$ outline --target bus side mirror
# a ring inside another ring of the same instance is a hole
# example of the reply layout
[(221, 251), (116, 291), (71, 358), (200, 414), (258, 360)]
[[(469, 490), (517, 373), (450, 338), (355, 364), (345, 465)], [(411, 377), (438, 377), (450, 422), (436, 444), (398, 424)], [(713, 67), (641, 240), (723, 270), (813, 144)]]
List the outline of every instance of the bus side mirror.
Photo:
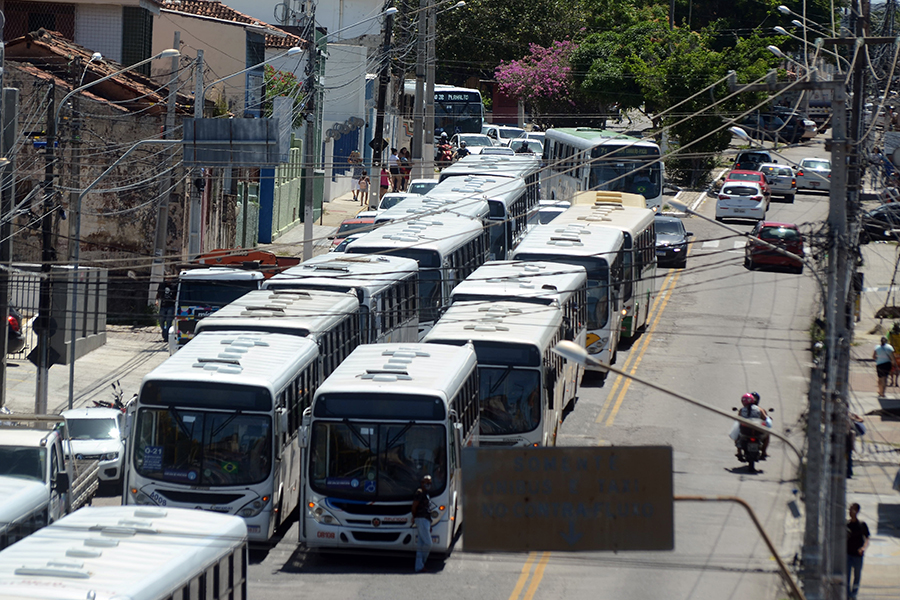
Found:
[(60, 472), (56, 474), (56, 479), (53, 485), (53, 490), (58, 493), (65, 493), (69, 491), (70, 484), (68, 472)]
[(281, 433), (285, 433), (289, 431), (288, 416), (286, 409), (278, 409), (278, 414), (277, 416), (279, 429)]
[(302, 449), (308, 448), (308, 425), (302, 425), (300, 428), (298, 438), (298, 446)]

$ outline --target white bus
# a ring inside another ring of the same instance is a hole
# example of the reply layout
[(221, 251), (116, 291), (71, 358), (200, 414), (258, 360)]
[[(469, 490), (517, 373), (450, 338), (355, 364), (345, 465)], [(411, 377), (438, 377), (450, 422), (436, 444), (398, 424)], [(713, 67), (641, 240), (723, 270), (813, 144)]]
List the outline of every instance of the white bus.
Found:
[[(585, 347), (588, 321), (587, 276), (584, 266), (549, 262), (503, 261), (491, 261), (484, 264), (451, 292), (451, 305), (460, 302), (476, 302), (491, 303), (500, 300), (509, 300), (546, 306), (558, 305), (563, 313), (564, 327), (563, 338)], [(565, 379), (580, 384), (583, 376), (583, 366), (573, 361), (566, 361)], [(573, 390), (565, 394), (570, 401), (576, 395), (577, 391)]]
[(580, 205), (571, 207), (555, 223), (560, 224), (576, 221), (594, 223), (619, 230), (624, 234), (622, 260), (622, 279), (621, 294), (622, 308), (621, 337), (630, 338), (647, 325), (652, 298), (655, 293), (656, 275), (656, 252), (655, 213), (649, 209), (626, 206), (614, 202), (602, 201), (590, 206)]
[(449, 304), (450, 292), (456, 284), (464, 279), (487, 260), (489, 242), (488, 235), (480, 220), (449, 214), (442, 215), (405, 222), (386, 224), (350, 243), (345, 251), (349, 254), (380, 254), (410, 258), (417, 261), (419, 269), (419, 340), (440, 316), (441, 311)]
[(248, 564), (247, 529), (242, 519), (210, 512), (156, 507), (109, 506), (82, 508), (0, 552), (0, 597), (5, 599), (32, 600), (247, 600), (247, 574)]
[(643, 195), (647, 208), (655, 209), (661, 207), (664, 178), (664, 173), (659, 146), (654, 142), (631, 137), (612, 131), (588, 128), (561, 128), (546, 130), (543, 157), (546, 167), (541, 184), (544, 196), (552, 200), (570, 200), (578, 191), (593, 190), (621, 191)]
[[(426, 141), (430, 140), (427, 134), (433, 134), (435, 141), (445, 131), (450, 137), (455, 133), (480, 133), (484, 120), (484, 108), (480, 91), (476, 89), (459, 87), (437, 83), (434, 87), (434, 122), (425, 124)], [(412, 132), (415, 103), (414, 103), (416, 84), (415, 79), (407, 79), (404, 83), (401, 105), (401, 113), (407, 125), (406, 130)]]
[(416, 531), (412, 527), (411, 501), (424, 474), (432, 477), (431, 491), (434, 553), (448, 554), (462, 521), (461, 449), (478, 442), (479, 410), (476, 356), (471, 346), (460, 347), (434, 344), (380, 344), (360, 346), (318, 389), (308, 418), (303, 420), (309, 436), (304, 461), (305, 481), (300, 538), (311, 548), (416, 551)]
[(360, 344), (360, 305), (355, 293), (315, 290), (259, 290), (247, 294), (197, 323), (197, 333), (207, 331), (258, 332), (278, 333), (312, 338), (318, 344), (320, 371), (324, 379)]
[(42, 480), (20, 475), (0, 475), (0, 535), (0, 549), (7, 547), (44, 526), (50, 521), (50, 498), (47, 491), (47, 487)]
[(567, 335), (563, 314), (558, 304), (544, 305), (503, 300), (492, 302), (454, 302), (425, 338), (424, 342), (460, 346), (473, 342), (478, 362), (480, 414), (479, 444), (483, 446), (555, 446), (564, 408), (575, 396), (578, 382), (572, 370), (567, 371), (563, 360), (551, 350)]
[[(581, 266), (586, 269), (588, 281), (588, 321), (585, 345), (589, 353), (602, 362), (611, 364), (615, 361), (621, 326), (620, 302), (621, 268), (624, 237), (620, 230), (603, 227), (596, 223), (564, 223), (565, 213), (550, 223), (536, 226), (513, 253), (512, 259), (524, 261), (547, 261)], [(603, 372), (598, 367), (588, 366), (587, 370)]]
[(310, 259), (275, 275), (264, 283), (263, 288), (270, 290), (317, 290), (356, 294), (359, 302), (360, 343), (417, 342), (418, 330), (418, 265), (415, 260), (397, 256), (375, 255), (371, 256), (349, 255), (342, 253), (328, 253)]
[(279, 334), (245, 332), (206, 332), (198, 335), (177, 353), (144, 377), (138, 398), (131, 408), (133, 425), (128, 440), (128, 463), (125, 469), (123, 503), (165, 507), (196, 508), (244, 517), (251, 541), (266, 542), (279, 524), (297, 507), (300, 482), (298, 432), (302, 416), (320, 380), (318, 372), (318, 347), (313, 339)]

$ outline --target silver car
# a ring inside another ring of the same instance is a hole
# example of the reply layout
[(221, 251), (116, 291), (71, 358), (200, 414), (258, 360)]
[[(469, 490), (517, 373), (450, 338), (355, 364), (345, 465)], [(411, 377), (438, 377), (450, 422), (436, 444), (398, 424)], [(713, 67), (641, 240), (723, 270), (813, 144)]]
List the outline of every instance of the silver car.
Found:
[(831, 162), (827, 159), (821, 158), (803, 158), (796, 173), (797, 185), (797, 189), (804, 189), (830, 191)]
[(773, 163), (764, 163), (759, 166), (757, 170), (763, 173), (766, 177), (770, 192), (772, 196), (782, 196), (787, 202), (793, 202), (796, 194), (797, 184), (795, 174), (790, 166)]

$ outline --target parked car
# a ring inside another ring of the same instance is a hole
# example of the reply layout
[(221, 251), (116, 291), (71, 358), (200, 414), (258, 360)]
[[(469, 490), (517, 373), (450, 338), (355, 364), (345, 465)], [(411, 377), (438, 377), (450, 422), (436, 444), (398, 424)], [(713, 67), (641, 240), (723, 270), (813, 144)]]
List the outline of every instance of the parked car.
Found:
[(804, 113), (789, 107), (776, 107), (773, 111), (790, 125), (792, 120), (796, 120), (799, 124), (797, 127), (802, 131), (802, 139), (812, 139), (818, 132), (817, 123)]
[(354, 233), (359, 234), (374, 230), (375, 217), (353, 217), (345, 220), (341, 222), (335, 235), (330, 237), (333, 241), (332, 247), (338, 246), (345, 238)]
[(7, 354), (14, 354), (22, 351), (25, 345), (26, 340), (23, 330), (23, 316), (13, 307), (9, 305), (8, 328)]
[(796, 174), (798, 189), (804, 189), (830, 191), (831, 164), (828, 159), (818, 158), (804, 158), (801, 161)]
[(740, 151), (735, 158), (733, 170), (758, 170), (757, 168), (760, 164), (769, 163), (778, 163), (768, 151), (760, 150)]
[(101, 481), (119, 481), (123, 473), (123, 462), (125, 453), (124, 434), (124, 422), (125, 414), (120, 410), (112, 408), (92, 407), (67, 410), (61, 413), (65, 418), (69, 434), (69, 444), (72, 448), (66, 453), (79, 460), (99, 460), (99, 477)]
[(723, 185), (717, 199), (715, 215), (715, 219), (720, 221), (726, 218), (734, 218), (762, 220), (765, 216), (766, 210), (766, 199), (760, 184), (749, 181), (745, 182), (728, 182)]
[(767, 164), (763, 163), (757, 169), (765, 175), (769, 188), (772, 195), (778, 195), (788, 202), (793, 202), (795, 198), (797, 187), (796, 178), (792, 168), (790, 166), (775, 164)]
[(763, 140), (769, 140), (787, 143), (796, 143), (803, 139), (804, 125), (794, 116), (785, 119), (774, 113), (758, 113), (746, 117), (740, 122), (740, 126), (753, 138)]
[(518, 137), (525, 133), (524, 129), (508, 126), (492, 124), (483, 124), (481, 133), (487, 135), (491, 140), (493, 145), (498, 146), (503, 146), (508, 145), (509, 141)]
[(460, 142), (465, 142), (467, 148), (471, 154), (477, 154), (481, 153), (482, 149), (486, 147), (492, 147), (494, 144), (491, 138), (486, 135), (477, 133), (456, 133), (450, 139), (450, 143), (455, 152), (460, 146)]
[(894, 241), (900, 239), (900, 233), (895, 234), (894, 231), (900, 231), (900, 203), (888, 203), (880, 206), (864, 214), (861, 219), (860, 242), (865, 243), (872, 241)]
[(355, 235), (350, 235), (342, 240), (338, 245), (332, 247), (328, 252), (342, 253), (346, 251), (346, 247), (351, 243), (363, 236)]
[[(787, 223), (760, 221), (749, 234), (745, 249), (744, 265), (750, 270), (762, 265), (786, 266), (798, 273), (803, 273), (803, 260), (804, 256), (803, 237), (796, 225)], [(787, 253), (777, 251), (767, 244), (773, 245)]]
[(440, 181), (436, 179), (415, 179), (410, 182), (406, 194), (412, 194), (423, 195), (428, 193)]
[[(379, 213), (391, 208), (404, 200), (415, 195), (408, 192), (393, 192), (384, 194), (381, 198), (377, 207), (373, 209), (366, 209), (356, 214), (356, 219), (364, 219), (377, 217)], [(341, 234), (339, 229), (338, 234)]]
[(694, 234), (685, 230), (682, 220), (675, 217), (660, 215), (655, 215), (656, 241), (656, 259), (659, 266), (671, 265), (678, 268), (686, 267), (688, 238)]
[(732, 170), (726, 174), (723, 184), (728, 181), (752, 181), (760, 184), (767, 199), (767, 206), (771, 199), (771, 192), (768, 185), (765, 174), (759, 171), (753, 170)]

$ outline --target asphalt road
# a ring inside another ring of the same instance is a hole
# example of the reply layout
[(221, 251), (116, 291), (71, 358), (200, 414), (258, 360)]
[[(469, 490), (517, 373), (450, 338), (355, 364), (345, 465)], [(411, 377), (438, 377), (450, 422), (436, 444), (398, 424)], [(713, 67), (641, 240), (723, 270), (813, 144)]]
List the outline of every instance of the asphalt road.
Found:
[[(308, 552), (298, 544), (295, 518), (284, 529), (273, 548), (251, 552), (249, 597), (254, 600), (291, 600), (309, 595), (321, 600), (357, 598), (395, 600), (427, 598), (475, 598), (490, 600), (574, 599), (773, 599), (787, 597), (773, 559), (742, 507), (728, 503), (677, 502), (675, 508), (675, 550), (670, 552), (479, 554), (465, 552), (465, 534), (447, 561), (431, 561), (425, 574), (413, 575), (413, 556), (330, 555)], [(742, 393), (758, 390), (765, 408), (774, 408), (775, 428), (788, 433), (798, 448), (804, 444), (799, 418), (804, 407), (810, 358), (808, 330), (820, 287), (807, 269), (803, 275), (771, 270), (748, 271), (743, 265), (743, 239), (715, 223), (691, 216), (685, 223), (694, 236), (687, 269), (659, 269), (657, 299), (647, 329), (619, 351), (617, 367), (726, 410), (738, 405)], [(611, 376), (604, 382), (586, 382), (576, 405), (565, 421), (558, 444), (570, 446), (617, 445), (672, 445), (674, 456), (675, 495), (738, 496), (749, 501), (786, 561), (799, 547), (799, 524), (786, 509), (797, 486), (797, 457), (783, 443), (773, 439), (769, 457), (753, 475), (737, 460), (728, 433), (731, 421), (642, 386)], [(801, 224), (803, 231), (818, 230), (828, 211), (826, 194), (798, 194), (793, 205), (773, 200), (767, 219)], [(826, 156), (821, 143), (784, 150), (784, 156), (795, 161), (808, 156)], [(697, 207), (698, 212), (712, 219), (716, 200), (710, 196)], [(114, 489), (96, 504), (119, 502)], [(729, 222), (735, 228), (748, 232), (753, 223)]]

